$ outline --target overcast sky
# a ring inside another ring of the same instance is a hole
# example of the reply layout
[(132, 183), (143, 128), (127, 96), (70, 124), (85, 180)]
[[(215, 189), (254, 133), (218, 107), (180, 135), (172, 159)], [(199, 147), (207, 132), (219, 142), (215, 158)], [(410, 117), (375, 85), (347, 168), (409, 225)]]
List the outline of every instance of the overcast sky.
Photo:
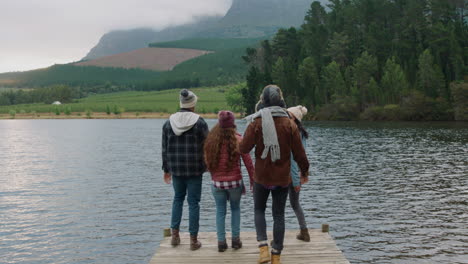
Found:
[(129, 29), (139, 27), (150, 27), (159, 29), (172, 25), (182, 24), (192, 21), (195, 17), (205, 15), (222, 15), (226, 13), (233, 0), (0, 0), (0, 72), (21, 71), (45, 67), (58, 63), (65, 63), (81, 59), (99, 40), (104, 33), (116, 29)]

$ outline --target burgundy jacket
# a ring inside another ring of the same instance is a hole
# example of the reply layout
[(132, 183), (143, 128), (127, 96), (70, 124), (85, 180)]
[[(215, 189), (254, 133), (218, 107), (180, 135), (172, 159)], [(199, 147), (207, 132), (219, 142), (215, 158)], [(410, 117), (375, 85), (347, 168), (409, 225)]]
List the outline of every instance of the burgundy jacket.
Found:
[[(237, 181), (242, 179), (242, 176), (240, 160), (241, 157), (247, 169), (250, 179), (250, 183), (253, 183), (254, 171), (254, 167), (251, 158), (249, 154), (238, 154), (232, 165), (231, 169), (228, 168), (228, 164), (229, 156), (227, 152), (227, 147), (224, 143), (221, 149), (220, 154), (219, 164), (216, 170), (210, 171), (213, 181)], [(242, 140), (242, 136), (239, 134), (236, 135), (239, 144)]]

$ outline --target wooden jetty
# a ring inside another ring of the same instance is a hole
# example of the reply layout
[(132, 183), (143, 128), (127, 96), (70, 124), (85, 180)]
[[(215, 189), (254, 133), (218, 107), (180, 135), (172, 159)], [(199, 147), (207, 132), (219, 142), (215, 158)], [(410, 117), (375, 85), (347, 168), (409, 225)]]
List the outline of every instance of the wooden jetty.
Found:
[[(230, 237), (226, 236), (229, 247), (227, 251), (220, 253), (217, 249), (217, 238), (215, 232), (211, 232), (199, 233), (199, 239), (202, 243), (202, 248), (194, 252), (189, 249), (189, 233), (181, 233), (181, 244), (175, 248), (170, 245), (170, 230), (165, 230), (165, 237), (162, 241), (158, 250), (151, 260), (149, 264), (166, 264), (181, 263), (198, 264), (221, 263), (257, 263), (259, 251), (255, 232), (241, 232), (241, 238), (244, 246), (238, 250), (234, 250), (230, 248)], [(311, 241), (307, 242), (300, 241), (296, 239), (297, 230), (287, 230), (285, 235), (284, 248), (281, 259), (281, 264), (350, 264), (336, 244), (328, 232), (328, 225), (323, 225), (322, 230), (316, 229), (309, 229)], [(269, 232), (267, 237), (272, 238), (271, 232)]]

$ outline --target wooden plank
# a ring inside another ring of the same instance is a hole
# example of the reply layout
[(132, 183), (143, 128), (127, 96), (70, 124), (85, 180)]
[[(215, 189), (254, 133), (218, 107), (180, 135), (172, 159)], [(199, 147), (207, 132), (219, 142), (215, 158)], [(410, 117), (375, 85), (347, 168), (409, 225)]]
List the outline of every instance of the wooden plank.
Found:
[[(159, 264), (188, 263), (192, 264), (227, 263), (256, 263), (258, 256), (258, 245), (255, 232), (242, 232), (241, 237), (243, 244), (243, 248), (238, 250), (229, 249), (221, 253), (217, 251), (217, 238), (215, 232), (201, 232), (198, 236), (203, 245), (201, 249), (194, 251), (190, 251), (189, 238), (189, 233), (181, 233), (181, 244), (176, 247), (170, 246), (170, 237), (166, 237), (161, 241), (160, 246), (156, 253), (151, 260), (149, 264)], [(296, 264), (349, 264), (349, 262), (344, 256), (328, 233), (324, 233), (318, 229), (309, 230), (311, 242), (304, 242), (296, 239), (296, 231), (286, 231), (285, 235), (284, 248), (281, 259), (283, 264), (295, 263)], [(226, 238), (229, 246), (231, 237), (227, 234)], [(268, 232), (268, 237), (272, 238), (272, 233)]]

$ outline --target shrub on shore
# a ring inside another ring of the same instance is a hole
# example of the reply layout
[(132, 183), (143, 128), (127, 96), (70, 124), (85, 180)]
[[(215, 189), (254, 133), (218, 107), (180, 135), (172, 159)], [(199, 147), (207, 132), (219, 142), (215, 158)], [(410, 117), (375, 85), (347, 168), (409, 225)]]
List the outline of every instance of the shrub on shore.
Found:
[(67, 106), (64, 111), (65, 115), (70, 116), (71, 114), (71, 107), (69, 106)]
[(363, 113), (361, 113), (360, 118), (361, 120), (372, 121), (392, 121), (399, 120), (401, 111), (401, 109), (399, 105), (391, 104), (381, 107), (383, 106), (373, 106), (366, 109), (365, 109)]
[(340, 97), (335, 99), (333, 103), (322, 106), (318, 111), (316, 117), (317, 120), (345, 121), (355, 120), (359, 119), (359, 108), (353, 98), (348, 96)]
[(451, 93), (453, 98), (454, 106), (454, 116), (455, 120), (460, 121), (468, 121), (468, 83), (466, 82), (460, 82), (458, 83), (452, 83), (450, 89), (451, 87)]
[(408, 95), (403, 98), (401, 105), (392, 104), (381, 106), (372, 106), (367, 108), (360, 116), (360, 120), (375, 121), (426, 121), (433, 120), (431, 121), (453, 120), (453, 111), (446, 99), (440, 97), (435, 99), (426, 96), (418, 91), (411, 91)]

